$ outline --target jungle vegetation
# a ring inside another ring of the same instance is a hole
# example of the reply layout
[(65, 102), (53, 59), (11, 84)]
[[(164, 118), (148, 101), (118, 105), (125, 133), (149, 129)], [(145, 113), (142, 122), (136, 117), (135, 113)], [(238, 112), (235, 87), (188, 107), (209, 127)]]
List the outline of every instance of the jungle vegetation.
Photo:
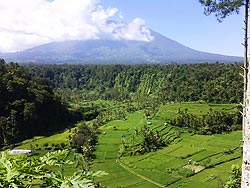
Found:
[(140, 65), (69, 65), (65, 64), (61, 65), (25, 65), (24, 68), (28, 70), (32, 76), (41, 77), (47, 79), (55, 90), (61, 93), (61, 97), (69, 99), (68, 94), (72, 96), (76, 93), (77, 97), (87, 100), (91, 99), (124, 100), (130, 99), (134, 101), (139, 98), (148, 97), (158, 98), (160, 101), (165, 102), (201, 101), (216, 103), (238, 103), (242, 101), (242, 91), (243, 85), (241, 76), (238, 73), (242, 71), (239, 63), (231, 64), (218, 63), (212, 64), (205, 63), (195, 64), (179, 64), (173, 63), (171, 64), (147, 65), (144, 64)]

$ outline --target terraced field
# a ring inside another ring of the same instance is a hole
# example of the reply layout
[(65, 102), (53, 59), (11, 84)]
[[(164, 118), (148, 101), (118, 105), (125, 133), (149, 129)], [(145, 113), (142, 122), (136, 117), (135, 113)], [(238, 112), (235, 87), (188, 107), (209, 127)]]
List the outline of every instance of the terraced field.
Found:
[(166, 139), (170, 139), (174, 135), (178, 135), (169, 146), (165, 147), (154, 152), (147, 153), (143, 155), (129, 156), (119, 157), (120, 144), (122, 138), (128, 140), (134, 133), (135, 129), (145, 126), (147, 121), (143, 112), (141, 111), (128, 115), (127, 120), (113, 121), (100, 128), (101, 132), (99, 136), (99, 143), (96, 148), (95, 154), (96, 158), (93, 165), (93, 170), (103, 170), (110, 175), (95, 179), (103, 185), (111, 188), (120, 187), (147, 188), (164, 187), (174, 188), (179, 187), (191, 188), (200, 187), (219, 187), (227, 178), (232, 164), (241, 164), (241, 131), (236, 131), (229, 134), (214, 135), (210, 136), (193, 134), (175, 127), (167, 126), (163, 126), (164, 122), (175, 116), (178, 109), (183, 109), (188, 108), (191, 113), (205, 113), (211, 108), (218, 110), (233, 110), (235, 105), (219, 105), (197, 104), (169, 104), (161, 108), (150, 126), (154, 131), (158, 130)]
[[(161, 107), (155, 117), (149, 121), (153, 123), (149, 125), (152, 130), (160, 132), (165, 140), (173, 140), (171, 144), (154, 152), (147, 153), (143, 155), (129, 156), (125, 156), (119, 157), (119, 152), (122, 139), (129, 141), (132, 137), (137, 129), (147, 125), (147, 121), (144, 111), (139, 111), (132, 114), (127, 114), (127, 119), (112, 121), (100, 127), (99, 142), (94, 153), (96, 158), (93, 162), (93, 171), (102, 170), (110, 174), (109, 175), (97, 178), (96, 181), (107, 187), (114, 188), (120, 187), (133, 188), (152, 188), (163, 187), (174, 188), (178, 187), (191, 188), (210, 188), (219, 187), (227, 179), (232, 164), (241, 164), (241, 131), (236, 131), (229, 134), (225, 134), (208, 136), (193, 134), (187, 130), (169, 126), (162, 125), (172, 118), (175, 117), (179, 109), (183, 110), (187, 108), (190, 113), (201, 114), (206, 113), (210, 108), (217, 110), (231, 111), (235, 109), (235, 105), (215, 105), (191, 103), (182, 103), (178, 104), (169, 104)], [(34, 147), (44, 148), (44, 144), (48, 142), (48, 147), (54, 145), (63, 143), (68, 144), (68, 136), (73, 132), (68, 130), (65, 132), (47, 137), (36, 137), (32, 139), (24, 141), (18, 148), (28, 149)], [(75, 167), (66, 169), (70, 174), (75, 171)], [(47, 151), (43, 149), (37, 152), (42, 154)], [(140, 142), (140, 136), (136, 141)]]

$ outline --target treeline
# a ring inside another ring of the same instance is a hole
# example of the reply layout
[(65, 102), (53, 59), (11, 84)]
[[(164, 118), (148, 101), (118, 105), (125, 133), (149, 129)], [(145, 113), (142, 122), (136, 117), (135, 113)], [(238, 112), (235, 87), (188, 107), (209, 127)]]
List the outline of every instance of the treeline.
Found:
[(25, 65), (25, 68), (29, 70), (33, 76), (38, 76), (49, 80), (53, 88), (60, 90), (62, 94), (67, 90), (82, 91), (76, 96), (88, 99), (93, 98), (112, 99), (119, 100), (137, 98), (141, 96), (152, 96), (158, 98), (164, 102), (196, 101), (201, 100), (206, 102), (225, 103), (238, 103), (242, 101), (242, 95), (243, 81), (239, 74), (241, 70), (239, 64), (228, 64), (218, 63), (214, 64), (202, 63), (200, 64), (187, 64), (183, 65), (175, 64), (153, 65), (65, 65)]
[(1, 58), (0, 63), (0, 147), (21, 141), (22, 140), (37, 135), (45, 135), (50, 134), (56, 131), (61, 130), (75, 122), (81, 118), (81, 114), (73, 111), (69, 111), (67, 106), (60, 101), (60, 98), (56, 97), (48, 81), (44, 79), (36, 77), (32, 77), (31, 74), (22, 67), (14, 63), (7, 64)]
[(239, 109), (236, 109), (235, 112), (231, 112), (231, 113), (224, 111), (215, 111), (211, 109), (205, 114), (200, 116), (195, 114), (189, 113), (187, 109), (185, 110), (179, 110), (177, 117), (171, 120), (170, 123), (171, 125), (176, 126), (183, 128), (188, 128), (200, 134), (207, 135), (226, 133), (237, 130), (241, 130), (242, 120), (242, 118), (239, 112)]

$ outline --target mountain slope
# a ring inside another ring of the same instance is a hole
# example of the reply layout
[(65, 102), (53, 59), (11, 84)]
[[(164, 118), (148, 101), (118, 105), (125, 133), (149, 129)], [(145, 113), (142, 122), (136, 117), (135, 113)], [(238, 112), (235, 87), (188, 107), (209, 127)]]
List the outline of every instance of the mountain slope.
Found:
[(72, 41), (54, 42), (35, 47), (21, 52), (13, 53), (1, 54), (2, 57), (6, 59), (6, 61), (13, 61), (23, 63), (31, 62), (40, 63), (85, 63), (89, 64), (118, 63), (162, 63), (169, 62), (186, 63), (209, 62), (214, 62), (218, 61), (223, 62), (236, 62), (243, 61), (242, 57), (227, 56), (197, 51), (187, 47), (156, 32), (152, 31), (151, 32), (155, 39), (150, 42), (135, 41), (121, 40), (102, 40)]

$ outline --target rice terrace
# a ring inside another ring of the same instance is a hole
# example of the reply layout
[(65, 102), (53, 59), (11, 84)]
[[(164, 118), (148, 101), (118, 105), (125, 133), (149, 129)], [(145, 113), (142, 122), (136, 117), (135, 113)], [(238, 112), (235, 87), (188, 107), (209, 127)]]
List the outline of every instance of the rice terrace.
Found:
[[(191, 187), (216, 187), (228, 178), (229, 172), (224, 169), (233, 164), (241, 164), (241, 131), (236, 131), (228, 134), (216, 135), (197, 135), (187, 130), (174, 127), (170, 125), (164, 127), (164, 122), (168, 121), (170, 116), (175, 113), (177, 108), (186, 108), (191, 110), (195, 113), (204, 113), (211, 108), (208, 104), (204, 105), (200, 104), (186, 103), (188, 104), (171, 104), (161, 107), (158, 114), (152, 120), (150, 127), (153, 131), (157, 131), (163, 135), (163, 139), (171, 140), (171, 144), (164, 148), (143, 155), (125, 156), (119, 157), (121, 150), (121, 142), (132, 142), (133, 137), (135, 130), (140, 128), (146, 125), (147, 120), (141, 111), (129, 115), (127, 120), (120, 120), (110, 122), (101, 128), (101, 133), (99, 136), (99, 142), (95, 152), (96, 158), (93, 165), (94, 169), (105, 170), (109, 175), (96, 179), (105, 186), (110, 187)], [(213, 108), (228, 110), (232, 109), (233, 105), (215, 105)], [(140, 142), (141, 138), (137, 138), (134, 142)], [(127, 143), (128, 145), (133, 143)]]
[[(241, 165), (242, 141), (241, 143), (242, 131), (235, 131), (228, 133), (209, 135), (204, 135), (196, 134), (194, 130), (172, 126), (169, 122), (173, 119), (178, 116), (178, 111), (182, 110), (186, 110), (191, 113), (201, 116), (212, 110), (230, 113), (237, 111), (237, 105), (233, 104), (212, 104), (186, 103), (179, 103), (162, 105), (153, 118), (145, 116), (145, 111), (141, 110), (126, 114), (123, 119), (110, 121), (101, 126), (97, 131), (98, 141), (93, 153), (94, 157), (92, 163), (92, 171), (105, 171), (106, 175), (94, 178), (96, 182), (105, 187), (191, 187), (221, 187), (228, 178), (230, 174), (230, 169), (232, 165)], [(34, 153), (41, 155), (58, 147), (61, 148), (62, 142), (66, 147), (69, 143), (68, 136), (74, 133), (68, 129), (65, 132), (47, 137), (39, 137), (24, 141), (21, 145), (16, 147), (16, 149), (26, 149), (31, 147), (36, 148)], [(136, 133), (145, 126), (150, 128), (153, 132), (161, 135), (163, 140), (168, 141), (167, 147), (152, 148), (152, 151), (141, 154), (137, 147), (142, 142), (145, 137)], [(66, 171), (68, 175), (76, 166), (68, 166)], [(118, 104), (111, 104), (116, 112), (120, 108)], [(101, 101), (97, 101), (98, 106), (99, 104), (108, 105)], [(133, 154), (133, 149), (139, 152)], [(72, 153), (69, 157), (74, 158)], [(151, 124), (147, 125), (150, 120)]]

